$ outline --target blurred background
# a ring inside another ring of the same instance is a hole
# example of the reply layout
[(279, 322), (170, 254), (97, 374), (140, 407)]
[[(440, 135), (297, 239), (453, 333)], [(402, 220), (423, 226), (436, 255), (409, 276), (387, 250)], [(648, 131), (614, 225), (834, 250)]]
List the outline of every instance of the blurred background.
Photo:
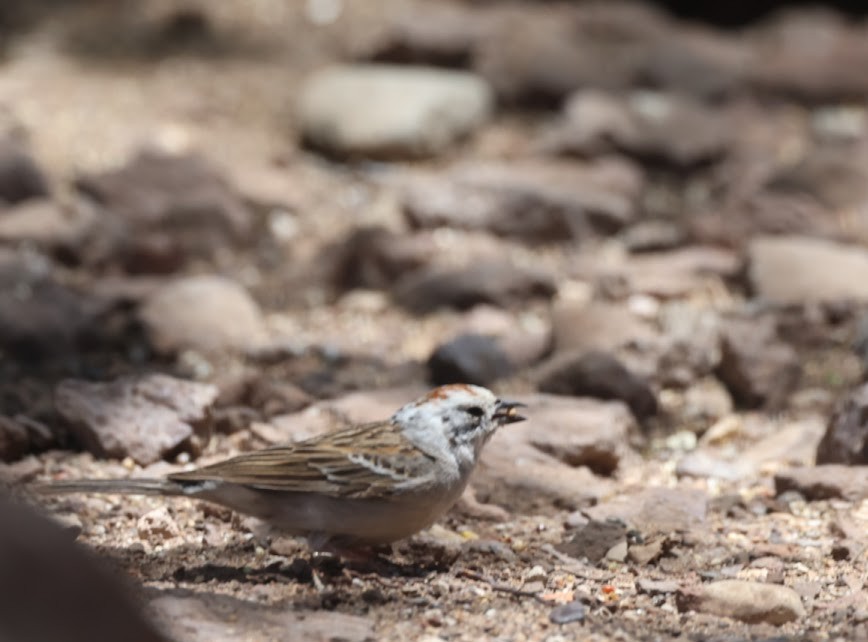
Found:
[[(868, 357), (868, 23), (859, 2), (636, 2), (255, 0), (217, 3), (197, 0), (4, 0), (0, 6), (0, 462), (0, 474), (14, 490), (34, 479), (155, 473), (321, 432), (345, 421), (378, 419), (436, 383), (473, 382), (522, 399), (535, 409), (528, 429), (493, 441), (459, 519), (495, 538), (528, 536), (523, 518), (545, 519), (568, 542), (581, 519), (564, 526), (564, 516), (646, 486), (740, 498), (742, 510), (720, 510), (717, 544), (730, 553), (747, 519), (759, 541), (773, 532), (802, 542), (805, 522), (773, 523), (771, 499), (863, 501), (868, 447), (863, 380)], [(247, 564), (252, 529), (189, 504), (66, 499), (50, 505), (77, 537), (153, 588), (170, 577), (186, 587), (200, 582), (183, 569), (209, 563)], [(836, 599), (836, 570), (790, 551), (821, 583), (811, 600)], [(820, 551), (857, 536), (858, 526), (818, 534)], [(864, 576), (864, 557), (853, 551), (840, 560)], [(285, 556), (302, 549), (259, 542), (260, 549)], [(694, 545), (669, 534), (666, 556)], [(811, 518), (834, 522), (838, 513), (824, 503)], [(377, 630), (397, 632), (402, 622), (385, 614)], [(652, 626), (664, 631), (670, 616), (654, 610)], [(184, 608), (164, 607), (164, 618), (180, 621)], [(159, 564), (143, 553), (172, 550)]]

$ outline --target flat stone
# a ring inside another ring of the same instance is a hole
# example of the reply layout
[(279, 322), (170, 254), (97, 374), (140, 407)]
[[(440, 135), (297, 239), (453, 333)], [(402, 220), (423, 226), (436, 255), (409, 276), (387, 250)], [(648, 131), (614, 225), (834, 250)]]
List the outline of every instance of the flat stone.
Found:
[(868, 301), (868, 250), (861, 247), (822, 239), (794, 236), (772, 236), (756, 238), (748, 244), (748, 278), (756, 296), (776, 304), (797, 304), (830, 302), (850, 300), (860, 302)]
[(793, 589), (779, 585), (740, 580), (721, 580), (710, 584), (694, 587), (684, 587), (676, 594), (676, 601), (679, 611), (697, 611), (731, 618), (754, 624), (761, 623), (780, 625), (797, 620), (806, 616), (806, 612), (799, 596)]
[(70, 429), (86, 448), (98, 456), (122, 459), (128, 456), (141, 464), (153, 463), (204, 429), (208, 421), (208, 411), (218, 394), (216, 386), (182, 380), (159, 374), (124, 377), (108, 383), (95, 383), (77, 380), (65, 380), (56, 387), (55, 400), (57, 410), (69, 424)]
[(293, 642), (301, 639), (313, 642), (369, 642), (376, 639), (372, 621), (363, 617), (332, 611), (307, 611), (303, 612), (280, 605), (270, 606), (222, 595), (198, 592), (194, 594), (163, 595), (151, 601), (150, 609), (177, 642), (234, 642), (247, 639), (270, 640), (277, 642)]
[(311, 144), (336, 155), (386, 158), (427, 156), (440, 153), (460, 138), (472, 132), (488, 119), (493, 103), (491, 90), (483, 79), (471, 73), (424, 67), (378, 65), (334, 66), (314, 73), (301, 89), (297, 111), (304, 138)]

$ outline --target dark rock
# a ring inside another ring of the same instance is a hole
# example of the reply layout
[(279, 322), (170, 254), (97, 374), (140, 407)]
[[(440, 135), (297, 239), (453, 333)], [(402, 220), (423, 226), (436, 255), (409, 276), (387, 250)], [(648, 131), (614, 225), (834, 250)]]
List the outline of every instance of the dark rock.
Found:
[(84, 338), (95, 332), (96, 321), (105, 310), (106, 303), (57, 282), (50, 274), (51, 264), (41, 256), (27, 253), (4, 253), (0, 254), (0, 345), (9, 355), (21, 360), (38, 359), (73, 352)]
[(577, 559), (585, 558), (590, 562), (595, 563), (605, 558), (610, 549), (622, 541), (626, 541), (626, 528), (623, 523), (616, 521), (592, 521), (574, 531), (567, 540), (555, 547), (558, 551)]
[[(747, 239), (768, 235), (834, 236), (840, 233), (840, 226), (833, 212), (821, 205), (816, 199), (800, 195), (765, 190), (752, 193), (691, 217), (687, 224), (691, 239), (700, 243), (741, 249)], [(753, 180), (748, 176), (733, 179), (733, 186)], [(733, 172), (729, 165), (725, 171)]]
[(538, 376), (538, 387), (540, 391), (555, 394), (574, 396), (588, 396), (608, 400), (620, 400), (625, 402), (640, 422), (657, 413), (657, 402), (655, 394), (645, 380), (629, 371), (619, 360), (610, 354), (596, 351), (557, 356), (542, 368)]
[(839, 404), (829, 422), (825, 433), (817, 449), (816, 464), (868, 464), (868, 385), (863, 385), (848, 396)]
[(584, 620), (587, 612), (587, 608), (582, 602), (574, 601), (569, 603), (558, 606), (552, 609), (549, 614), (550, 621), (555, 624), (567, 624), (573, 622), (579, 622)]
[(49, 428), (41, 422), (23, 415), (10, 416), (0, 415), (0, 461), (12, 461), (33, 450), (46, 448), (54, 443), (54, 436)]
[(104, 251), (108, 257), (119, 257), (137, 272), (165, 272), (192, 256), (210, 257), (221, 248), (236, 246), (249, 240), (253, 224), (252, 213), (224, 177), (202, 158), (194, 155), (171, 155), (146, 150), (141, 152), (124, 167), (100, 174), (82, 176), (75, 182), (79, 191), (90, 197), (105, 209)]
[(723, 323), (721, 335), (721, 359), (716, 371), (718, 378), (726, 385), (736, 402), (744, 407), (763, 406), (773, 408), (782, 406), (798, 381), (800, 374), (800, 360), (794, 349), (779, 339), (773, 318), (764, 317), (757, 319), (730, 320)]
[(356, 288), (383, 289), (390, 287), (400, 277), (427, 264), (435, 252), (435, 248), (427, 239), (397, 234), (381, 227), (364, 227), (353, 230), (347, 237), (326, 250), (323, 259), (328, 265), (328, 280), (338, 289), (342, 291)]
[(826, 464), (813, 467), (792, 468), (775, 474), (775, 488), (778, 495), (782, 494), (788, 491), (796, 491), (802, 494), (807, 500), (819, 500), (839, 498), (855, 501), (868, 497), (868, 466), (848, 466), (836, 464)]
[(0, 142), (0, 200), (10, 203), (16, 203), (32, 198), (49, 196), (48, 180), (31, 156), (24, 150), (20, 144), (8, 138)]
[(546, 242), (580, 239), (592, 234), (612, 234), (634, 219), (643, 179), (639, 171), (627, 162), (609, 159), (590, 164), (559, 161), (529, 160), (504, 164), (459, 165), (442, 175), (434, 175), (412, 181), (405, 191), (403, 201), (404, 212), (411, 225), (422, 228), (445, 227), (487, 230), (495, 234), (528, 242)]
[(465, 334), (439, 346), (429, 358), (427, 365), (431, 383), (438, 385), (453, 383), (468, 383), (485, 386), (512, 373), (513, 367), (505, 353), (493, 337), (475, 334)]
[(129, 456), (142, 465), (153, 463), (206, 429), (209, 419), (209, 408), (219, 393), (215, 386), (176, 379), (169, 376), (154, 374), (122, 378), (108, 383), (97, 383), (75, 380), (67, 380), (60, 383), (56, 389), (55, 400), (58, 412), (67, 420), (72, 431), (87, 449), (99, 456), (121, 458)]
[(442, 307), (465, 309), (484, 303), (505, 307), (535, 298), (550, 298), (557, 290), (550, 276), (537, 269), (520, 267), (509, 261), (489, 259), (477, 262), (462, 268), (450, 268), (433, 265), (416, 270), (397, 281), (393, 289), (393, 296), (400, 305), (415, 313), (427, 313)]
[[(27, 507), (0, 498), (0, 584), (0, 639), (19, 642), (114, 642), (118, 640), (135, 640), (139, 642), (168, 642), (167, 638), (147, 621), (136, 604), (136, 596), (128, 585), (88, 549), (74, 544), (66, 530)], [(46, 618), (45, 609), (50, 604), (51, 616)]]

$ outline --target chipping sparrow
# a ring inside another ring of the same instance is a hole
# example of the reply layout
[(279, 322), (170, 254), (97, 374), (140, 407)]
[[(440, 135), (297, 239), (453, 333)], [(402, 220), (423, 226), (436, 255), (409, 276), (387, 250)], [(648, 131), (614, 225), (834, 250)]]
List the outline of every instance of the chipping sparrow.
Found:
[(55, 481), (39, 487), (42, 492), (95, 492), (186, 496), (210, 501), (264, 520), (290, 534), (305, 536), (313, 549), (347, 550), (360, 546), (390, 543), (411, 535), (431, 525), (459, 499), (478, 460), (482, 448), (499, 426), (524, 420), (515, 409), (523, 404), (501, 401), (487, 388), (457, 383), (436, 388), (423, 397), (399, 409), (389, 420), (353, 426), (297, 443), (251, 452), (202, 468), (168, 475), (162, 479), (92, 480)]

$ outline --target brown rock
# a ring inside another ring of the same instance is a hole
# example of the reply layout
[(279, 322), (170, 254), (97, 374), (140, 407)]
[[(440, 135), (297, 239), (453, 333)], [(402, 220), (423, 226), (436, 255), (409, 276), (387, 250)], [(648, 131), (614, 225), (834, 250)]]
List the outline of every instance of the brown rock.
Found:
[(99, 456), (121, 458), (129, 456), (142, 465), (152, 463), (178, 447), (207, 425), (209, 408), (219, 393), (215, 386), (171, 378), (164, 375), (153, 374), (123, 378), (107, 383), (97, 383), (75, 380), (67, 380), (58, 385), (55, 395), (57, 410), (69, 423), (71, 430), (87, 449)]
[(819, 500), (835, 498), (840, 498), (856, 501), (868, 497), (868, 466), (847, 466), (835, 464), (827, 464), (814, 467), (792, 468), (775, 474), (775, 488), (778, 495), (791, 490), (799, 491), (808, 500)]
[(515, 161), (508, 164), (461, 164), (446, 173), (412, 181), (405, 190), (403, 201), (404, 212), (411, 225), (420, 228), (450, 227), (491, 231), (495, 234), (528, 242), (560, 241), (583, 238), (594, 233), (610, 234), (632, 221), (636, 214), (636, 203), (644, 180), (638, 169), (626, 162), (609, 159), (590, 164), (544, 160)]
[(13, 417), (0, 414), (0, 461), (12, 461), (33, 450), (46, 448), (54, 444), (54, 436), (49, 428), (41, 422), (24, 415), (20, 414)]
[(600, 302), (586, 304), (568, 301), (556, 301), (552, 307), (552, 320), (553, 348), (556, 353), (593, 350), (614, 351), (631, 344), (643, 344), (651, 342), (657, 335), (652, 327), (627, 311), (621, 306)]
[(465, 67), (470, 63), (473, 50), (484, 34), (490, 21), (483, 13), (468, 5), (444, 2), (431, 5), (417, 5), (404, 11), (388, 12), (387, 18), (390, 22), (383, 37), (375, 43), (368, 55), (373, 61), (428, 65), (442, 67)]
[(558, 355), (542, 367), (538, 375), (538, 389), (543, 392), (562, 395), (594, 397), (605, 400), (620, 400), (627, 404), (638, 420), (642, 421), (657, 413), (657, 399), (653, 391), (645, 380), (631, 372), (616, 358), (610, 354), (596, 351)]
[(624, 404), (542, 395), (516, 398), (528, 405), (528, 421), (498, 431), (484, 450), (472, 483), (482, 501), (501, 505), (514, 512), (548, 511), (553, 506), (576, 508), (598, 500), (610, 489), (611, 482), (596, 477), (591, 470), (608, 475), (625, 460), (634, 456), (628, 445), (629, 436), (635, 429), (635, 424)]
[(381, 227), (364, 227), (353, 230), (347, 237), (324, 251), (323, 259), (328, 266), (328, 279), (338, 290), (347, 290), (355, 288), (382, 289), (389, 287), (402, 276), (423, 266), (434, 256), (436, 248), (428, 239), (397, 234)]
[(794, 388), (800, 376), (800, 360), (794, 349), (778, 338), (774, 320), (767, 317), (753, 320), (730, 320), (723, 323), (721, 341), (721, 360), (716, 370), (717, 376), (727, 387), (737, 403), (746, 407), (766, 406), (774, 408), (784, 404), (787, 396)]
[(783, 12), (755, 34), (755, 63), (750, 70), (751, 80), (757, 87), (806, 100), (820, 102), (830, 102), (861, 98), (868, 95), (868, 80), (857, 71), (868, 63), (868, 50), (863, 26), (850, 25), (842, 16), (831, 11), (819, 9), (809, 12)]
[(0, 254), (0, 344), (9, 356), (24, 359), (36, 359), (68, 353), (76, 350), (83, 337), (102, 331), (93, 328), (99, 316), (105, 309), (105, 303), (87, 294), (63, 285), (50, 276), (51, 263), (37, 254), (10, 252)]
[(585, 510), (588, 516), (595, 520), (618, 519), (639, 530), (644, 536), (667, 535), (678, 532), (685, 532), (702, 526), (706, 519), (708, 498), (704, 491), (689, 489), (653, 487), (628, 495), (621, 495), (616, 498)]
[[(532, 13), (525, 9), (503, 12), (478, 47), (474, 67), (489, 80), (502, 101), (545, 106), (555, 105), (578, 87), (626, 88), (636, 80), (643, 52), (653, 42), (666, 36), (665, 21), (660, 14), (643, 5), (601, 4), (588, 9), (585, 5), (561, 5)], [(611, 38), (612, 33), (620, 34), (618, 38)]]
[(868, 464), (868, 411), (868, 385), (863, 385), (849, 395), (839, 404), (829, 422), (825, 433), (817, 448), (816, 463), (821, 464)]
[(188, 277), (171, 282), (153, 293), (143, 304), (139, 314), (153, 346), (160, 352), (169, 353), (190, 349), (213, 352), (251, 349), (262, 343), (266, 333), (260, 308), (244, 288), (230, 280), (219, 276), (203, 275)]
[(765, 623), (780, 625), (805, 617), (806, 613), (798, 594), (790, 588), (778, 585), (739, 580), (723, 580), (696, 587), (684, 587), (676, 594), (676, 603), (680, 611), (698, 611), (735, 619), (750, 623)]
[(152, 266), (140, 259), (134, 264), (138, 271), (165, 271), (164, 258), (178, 256), (180, 263), (189, 256), (212, 256), (217, 249), (246, 242), (252, 230), (253, 218), (251, 213), (231, 186), (207, 161), (195, 155), (171, 155), (144, 149), (124, 167), (100, 174), (82, 176), (76, 182), (77, 188), (104, 208), (112, 228), (105, 241), (110, 247), (109, 255), (124, 258), (128, 252), (141, 255), (145, 251), (152, 253), (154, 247), (160, 247), (159, 260)]
[(623, 153), (646, 165), (665, 165), (685, 169), (695, 168), (719, 160), (728, 150), (731, 144), (729, 115), (724, 112), (717, 111), (687, 98), (663, 93), (635, 93), (628, 100), (593, 91), (581, 90), (570, 97), (565, 109), (565, 122), (547, 135), (542, 144), (550, 152), (565, 155), (590, 156), (615, 152)]
[(549, 275), (537, 269), (520, 267), (509, 261), (492, 259), (477, 262), (462, 268), (448, 268), (434, 265), (417, 270), (400, 279), (393, 288), (393, 296), (400, 305), (415, 313), (428, 313), (442, 307), (465, 309), (481, 304), (490, 304), (503, 307), (523, 302), (532, 298), (549, 298), (557, 291)]

